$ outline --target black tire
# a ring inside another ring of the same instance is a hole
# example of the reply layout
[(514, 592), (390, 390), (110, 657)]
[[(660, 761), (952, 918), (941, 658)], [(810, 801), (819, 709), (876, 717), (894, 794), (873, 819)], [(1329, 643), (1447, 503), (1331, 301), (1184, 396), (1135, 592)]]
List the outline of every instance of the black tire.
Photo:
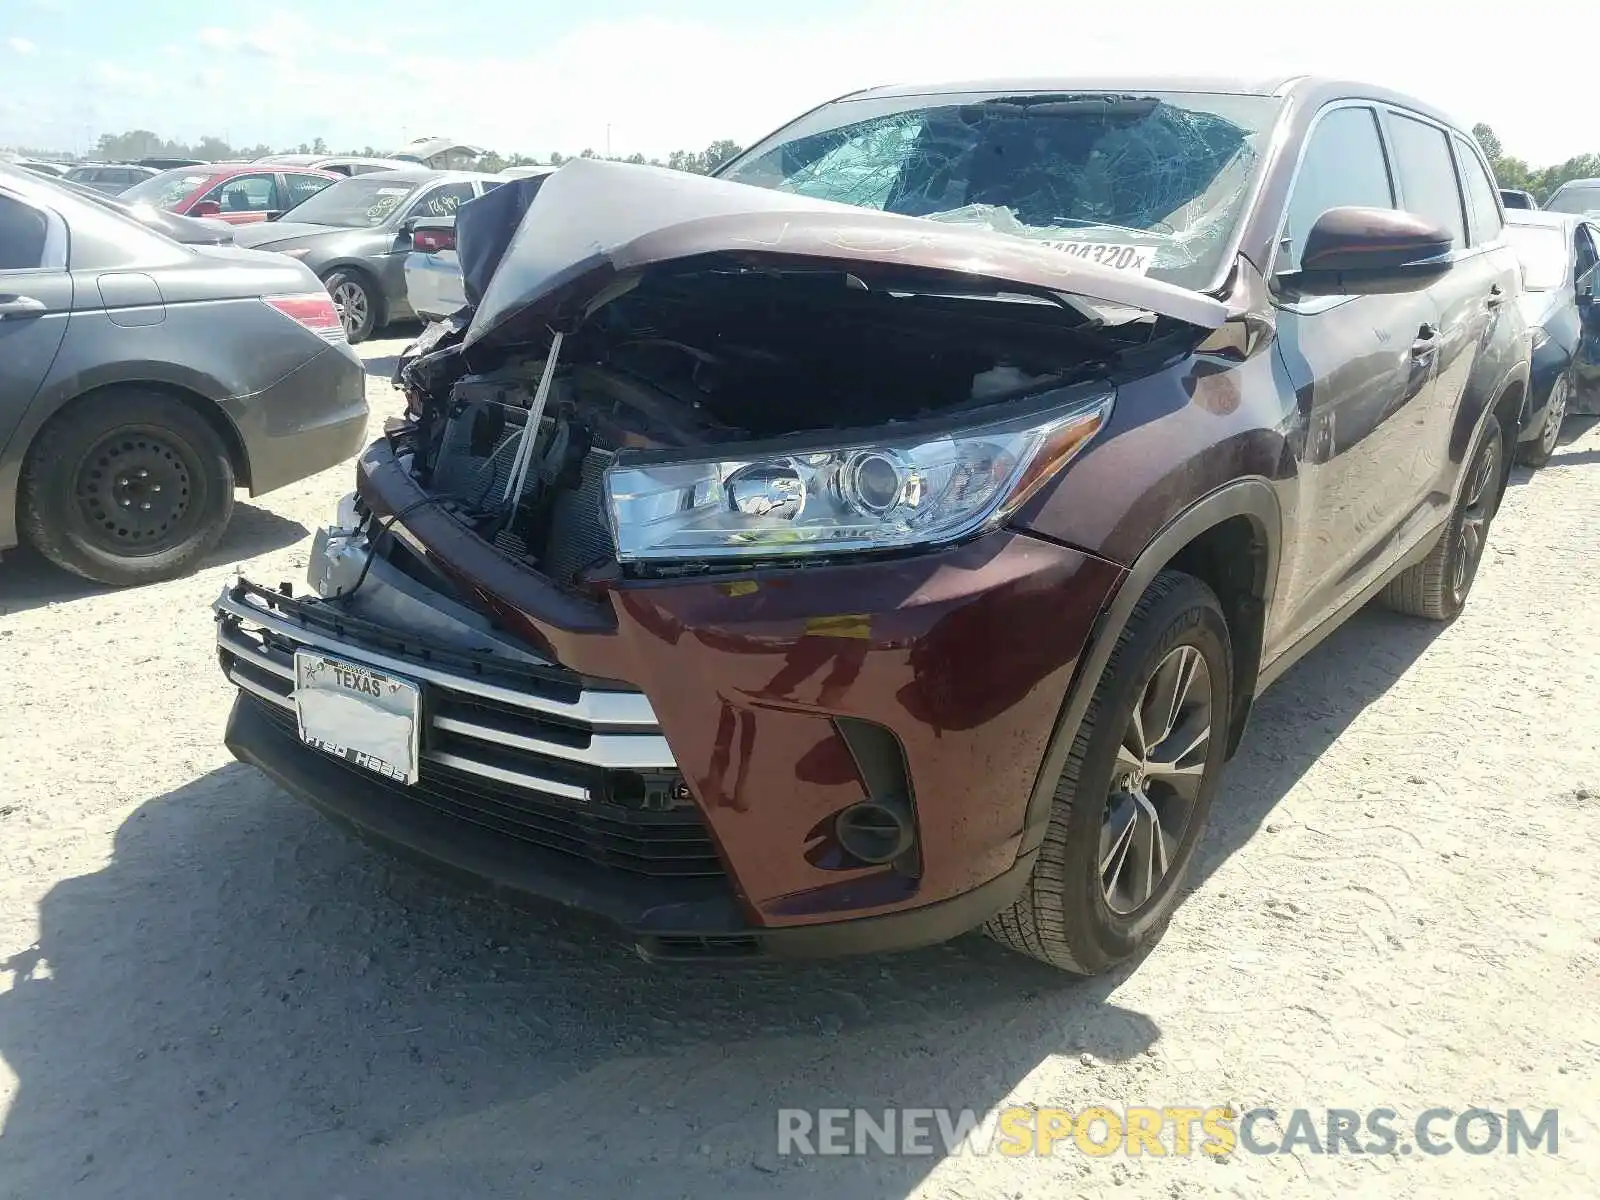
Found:
[(348, 269), (340, 269), (329, 273), (324, 280), (325, 286), (333, 299), (349, 342), (355, 344), (370, 338), (382, 325), (382, 296), (372, 280), (361, 272)]
[(229, 452), (218, 432), (196, 411), (172, 396), (135, 387), (116, 387), (75, 402), (51, 419), (31, 447), (24, 465), (20, 494), (21, 523), (25, 538), (55, 565), (99, 583), (125, 587), (174, 578), (190, 572), (221, 538), (233, 511), (235, 478)]
[[(1074, 974), (1095, 975), (1130, 960), (1158, 941), (1181, 898), (1184, 881), (1201, 838), (1225, 756), (1233, 680), (1230, 635), (1221, 607), (1211, 589), (1194, 577), (1174, 571), (1161, 572), (1139, 600), (1102, 673), (1059, 780), (1048, 828), (1030, 879), (1017, 903), (986, 923), (984, 932), (1007, 946)], [(1197, 651), (1206, 668), (1210, 697), (1209, 740), (1193, 762), (1201, 771), (1181, 829), (1167, 854), (1168, 868), (1142, 902), (1118, 912), (1113, 907), (1102, 864), (1116, 806), (1132, 793), (1112, 786), (1123, 779), (1120, 755), (1137, 703), (1146, 698), (1147, 687), (1185, 646)]]
[(1502, 431), (1497, 419), (1490, 415), (1467, 466), (1461, 491), (1440, 539), (1427, 558), (1407, 569), (1386, 586), (1379, 596), (1386, 607), (1401, 613), (1448, 623), (1460, 614), (1470, 593), (1501, 493), (1501, 480), (1506, 469)]
[(1570, 378), (1564, 373), (1554, 381), (1541, 422), (1540, 436), (1517, 446), (1517, 462), (1536, 470), (1547, 464), (1558, 445), (1561, 428), (1570, 400), (1572, 390)]

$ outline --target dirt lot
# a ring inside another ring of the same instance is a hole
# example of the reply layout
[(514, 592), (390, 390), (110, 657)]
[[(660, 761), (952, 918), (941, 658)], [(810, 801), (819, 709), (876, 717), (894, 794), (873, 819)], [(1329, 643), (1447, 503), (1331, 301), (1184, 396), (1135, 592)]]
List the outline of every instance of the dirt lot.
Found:
[[(208, 604), (238, 563), (265, 580), (302, 579), (309, 532), (348, 486), (348, 467), (241, 508), (224, 548), (196, 578), (133, 592), (102, 592), (15, 556), (0, 571), (0, 1102), (0, 1196), (215, 1197), (664, 1196), (1001, 1197), (1057, 1195), (1600, 1195), (1600, 718), (1600, 428), (1580, 430), (1534, 482), (1518, 472), (1466, 615), (1449, 630), (1376, 612), (1361, 615), (1273, 689), (1227, 777), (1194, 891), (1161, 947), (1133, 973), (1072, 983), (976, 937), (910, 956), (730, 972), (648, 968), (607, 930), (482, 902), (356, 844), (225, 754), (219, 740), (230, 692), (216, 671)], [(1560, 1109), (1560, 1155), (1122, 1157), (779, 1159), (776, 1108), (892, 1104), (987, 1109), (1006, 1101), (1083, 1108), (1089, 1104), (1395, 1108), (1403, 1124), (1430, 1107)], [(369, 347), (376, 413), (393, 413), (391, 340)]]

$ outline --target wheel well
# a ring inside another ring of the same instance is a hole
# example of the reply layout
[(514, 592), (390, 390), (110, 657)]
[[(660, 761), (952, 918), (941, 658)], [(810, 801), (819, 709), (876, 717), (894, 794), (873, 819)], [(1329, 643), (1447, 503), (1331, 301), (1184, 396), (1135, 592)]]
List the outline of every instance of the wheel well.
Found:
[(1204, 530), (1179, 550), (1166, 564), (1167, 568), (1180, 571), (1204, 581), (1217, 596), (1229, 628), (1233, 657), (1233, 695), (1227, 754), (1231, 757), (1240, 742), (1253, 698), (1261, 659), (1269, 556), (1265, 531), (1247, 516), (1234, 516)]
[(250, 484), (249, 461), (241, 437), (229, 418), (216, 403), (193, 391), (167, 382), (131, 380), (101, 386), (79, 395), (64, 405), (43, 424), (33, 438), (35, 442), (48, 426), (68, 410), (94, 401), (105, 394), (123, 388), (133, 388), (163, 394), (184, 404), (209, 424), (219, 436), (227, 450), (238, 485), (248, 488)]
[(1527, 385), (1523, 379), (1517, 379), (1508, 384), (1495, 403), (1493, 411), (1501, 430), (1503, 461), (1506, 467), (1501, 473), (1500, 490), (1502, 497), (1509, 481), (1510, 467), (1515, 461), (1517, 443), (1521, 432), (1520, 422)]

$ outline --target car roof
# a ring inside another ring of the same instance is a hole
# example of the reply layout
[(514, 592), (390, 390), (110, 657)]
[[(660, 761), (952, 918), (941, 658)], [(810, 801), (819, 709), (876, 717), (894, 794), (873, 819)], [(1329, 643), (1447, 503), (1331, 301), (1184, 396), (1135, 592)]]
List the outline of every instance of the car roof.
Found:
[(1529, 210), (1507, 209), (1506, 214), (1507, 224), (1554, 228), (1568, 227), (1584, 222), (1585, 218), (1578, 214), (1571, 214), (1541, 210)]
[(1600, 178), (1580, 178), (1564, 181), (1555, 191), (1552, 195), (1556, 194), (1565, 189), (1573, 187), (1600, 187)]
[(438, 170), (414, 164), (410, 164), (380, 173), (365, 174), (348, 178), (392, 183), (397, 182), (427, 182), (455, 180), (490, 179), (503, 182), (500, 176), (489, 173), (457, 170)]
[(902, 98), (967, 93), (1172, 92), (1288, 98), (1314, 106), (1340, 99), (1364, 99), (1405, 107), (1457, 128), (1463, 128), (1456, 120), (1409, 95), (1357, 81), (1307, 75), (1241, 76), (1121, 75), (1104, 77), (1070, 76), (996, 78), (940, 83), (888, 85), (864, 89), (839, 97), (839, 101), (857, 101), (875, 98)]

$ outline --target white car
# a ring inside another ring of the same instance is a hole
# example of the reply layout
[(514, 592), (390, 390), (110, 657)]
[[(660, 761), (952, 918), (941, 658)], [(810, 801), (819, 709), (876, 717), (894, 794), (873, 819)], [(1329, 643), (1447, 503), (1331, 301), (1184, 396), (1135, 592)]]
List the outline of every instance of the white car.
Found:
[[(415, 313), (425, 321), (439, 320), (461, 309), (467, 303), (455, 241), (456, 216), (423, 218), (412, 228), (412, 249), (407, 255), (403, 266), (408, 302)], [(557, 168), (545, 165), (541, 166), (509, 168), (499, 174), (506, 181), (547, 175)], [(485, 192), (492, 185), (486, 183)]]

